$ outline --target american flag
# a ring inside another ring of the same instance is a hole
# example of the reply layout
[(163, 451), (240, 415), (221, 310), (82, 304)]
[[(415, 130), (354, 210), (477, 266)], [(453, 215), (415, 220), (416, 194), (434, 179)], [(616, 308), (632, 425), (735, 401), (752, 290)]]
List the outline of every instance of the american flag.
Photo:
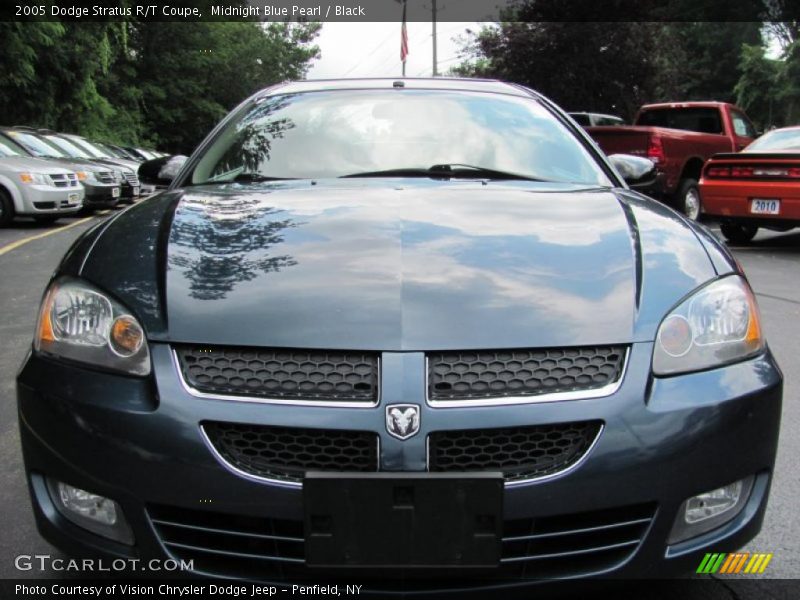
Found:
[(405, 72), (405, 65), (406, 59), (409, 53), (408, 44), (408, 39), (406, 19), (406, 1), (404, 1), (403, 4), (402, 23), (401, 28), (401, 37), (400, 54), (401, 60), (403, 64), (403, 69)]

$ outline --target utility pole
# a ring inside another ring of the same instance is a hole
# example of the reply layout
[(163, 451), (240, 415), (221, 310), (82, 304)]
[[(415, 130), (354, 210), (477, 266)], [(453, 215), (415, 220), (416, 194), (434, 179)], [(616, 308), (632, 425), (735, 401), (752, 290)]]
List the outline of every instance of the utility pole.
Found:
[(432, 60), (433, 64), (432, 69), (432, 76), (435, 77), (438, 75), (437, 46), (437, 7), (436, 0), (432, 0), (432, 48), (433, 46), (432, 55)]

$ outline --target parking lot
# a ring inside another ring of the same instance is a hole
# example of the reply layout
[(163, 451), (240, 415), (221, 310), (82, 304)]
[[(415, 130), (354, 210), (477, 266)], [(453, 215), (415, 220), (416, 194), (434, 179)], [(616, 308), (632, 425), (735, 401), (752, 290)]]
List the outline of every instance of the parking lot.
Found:
[[(0, 392), (2, 396), (0, 450), (4, 467), (0, 480), (0, 508), (5, 516), (5, 530), (0, 540), (0, 578), (60, 576), (64, 574), (19, 572), (15, 568), (13, 558), (21, 554), (56, 554), (54, 550), (38, 536), (29, 506), (19, 445), (14, 387), (15, 373), (29, 347), (40, 297), (50, 276), (64, 252), (81, 233), (116, 211), (64, 219), (51, 226), (20, 220), (0, 231), (0, 296), (4, 315), (0, 322)], [(779, 451), (769, 508), (762, 533), (745, 549), (752, 552), (773, 553), (774, 557), (762, 578), (786, 579), (796, 577), (800, 569), (800, 522), (796, 515), (797, 498), (800, 493), (800, 481), (795, 468), (796, 457), (800, 454), (797, 431), (800, 426), (800, 414), (798, 380), (794, 375), (800, 368), (800, 273), (800, 231), (779, 234), (762, 231), (751, 245), (734, 247), (735, 255), (744, 268), (758, 296), (768, 341), (784, 372), (786, 379)], [(718, 578), (718, 597), (789, 598), (757, 581), (733, 594), (728, 586), (731, 579)]]

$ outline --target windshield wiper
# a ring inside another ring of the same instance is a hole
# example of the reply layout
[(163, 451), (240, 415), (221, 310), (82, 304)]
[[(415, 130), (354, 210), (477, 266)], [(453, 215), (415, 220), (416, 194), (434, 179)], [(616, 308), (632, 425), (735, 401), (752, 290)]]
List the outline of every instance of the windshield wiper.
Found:
[(342, 178), (397, 177), (409, 177), (452, 178), (469, 178), (503, 180), (546, 181), (547, 180), (526, 175), (483, 167), (457, 163), (437, 164), (427, 168), (402, 168), (356, 173), (340, 176)]

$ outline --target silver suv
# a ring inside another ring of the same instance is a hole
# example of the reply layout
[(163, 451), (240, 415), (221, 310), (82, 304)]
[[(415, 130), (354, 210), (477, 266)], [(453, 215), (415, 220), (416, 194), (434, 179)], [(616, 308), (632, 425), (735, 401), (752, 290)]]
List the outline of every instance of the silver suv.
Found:
[(0, 227), (10, 223), (15, 215), (30, 216), (40, 221), (54, 221), (60, 217), (76, 213), (83, 207), (84, 190), (76, 173), (43, 160), (24, 156), (0, 139)]

